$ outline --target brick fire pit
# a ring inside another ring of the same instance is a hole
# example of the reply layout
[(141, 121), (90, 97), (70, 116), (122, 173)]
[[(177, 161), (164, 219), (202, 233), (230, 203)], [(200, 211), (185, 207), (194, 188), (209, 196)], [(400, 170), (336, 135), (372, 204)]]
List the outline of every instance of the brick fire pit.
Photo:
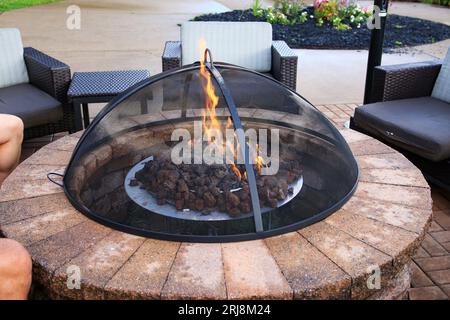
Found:
[[(65, 137), (44, 147), (21, 164), (6, 181), (0, 194), (0, 231), (6, 237), (21, 241), (28, 249), (34, 261), (34, 280), (41, 284), (52, 298), (93, 299), (116, 298), (161, 299), (189, 298), (196, 299), (364, 299), (368, 298), (381, 299), (403, 298), (410, 284), (409, 265), (411, 258), (421, 242), (430, 223), (432, 202), (429, 187), (418, 169), (399, 153), (369, 137), (350, 130), (340, 131), (348, 142), (360, 166), (360, 182), (354, 195), (344, 207), (325, 220), (298, 231), (266, 239), (245, 242), (205, 244), (171, 242), (144, 238), (109, 229), (87, 218), (73, 208), (64, 195), (63, 190), (46, 179), (47, 172), (63, 172), (81, 134)], [(69, 289), (67, 283), (69, 266), (79, 266), (81, 273), (81, 289)], [(381, 270), (381, 289), (368, 288), (367, 282), (374, 265)]]

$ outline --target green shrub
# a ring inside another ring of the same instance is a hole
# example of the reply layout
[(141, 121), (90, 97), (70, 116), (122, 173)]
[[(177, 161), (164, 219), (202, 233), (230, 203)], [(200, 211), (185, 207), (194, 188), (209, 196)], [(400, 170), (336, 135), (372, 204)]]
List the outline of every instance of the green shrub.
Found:
[(272, 23), (290, 24), (303, 23), (308, 20), (308, 15), (304, 10), (306, 7), (302, 1), (294, 0), (276, 0), (274, 6), (266, 9), (265, 10), (260, 8), (260, 2), (257, 0), (255, 0), (252, 9), (254, 16), (259, 17), (264, 16), (267, 22)]
[(420, 0), (420, 2), (429, 4), (433, 4), (443, 6), (450, 6), (450, 0)]

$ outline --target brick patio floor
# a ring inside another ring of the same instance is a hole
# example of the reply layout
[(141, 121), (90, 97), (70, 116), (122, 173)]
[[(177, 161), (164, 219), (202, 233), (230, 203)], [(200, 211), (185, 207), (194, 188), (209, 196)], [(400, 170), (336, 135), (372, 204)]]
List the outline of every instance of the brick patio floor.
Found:
[[(450, 299), (450, 201), (445, 197), (441, 191), (436, 188), (432, 188), (433, 208), (433, 212), (434, 218), (430, 229), (416, 255), (413, 260), (411, 288), (409, 291), (409, 298), (413, 300), (435, 299), (446, 300)], [(335, 124), (338, 128), (342, 128), (354, 111), (358, 104), (338, 104), (334, 105), (321, 105), (316, 107)], [(49, 136), (28, 140), (23, 143), (21, 161), (25, 160), (29, 156), (45, 145), (67, 134), (68, 133), (60, 133)]]

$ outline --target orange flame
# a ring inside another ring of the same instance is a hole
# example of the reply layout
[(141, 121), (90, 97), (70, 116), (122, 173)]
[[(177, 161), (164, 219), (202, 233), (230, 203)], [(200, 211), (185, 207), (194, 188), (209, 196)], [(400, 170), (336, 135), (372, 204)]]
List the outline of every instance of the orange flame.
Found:
[(256, 157), (256, 163), (259, 176), (260, 174), (261, 176), (261, 170), (263, 163), (264, 165), (264, 160), (260, 155), (259, 145), (257, 143), (256, 146), (256, 152), (257, 150)]
[[(200, 75), (203, 80), (203, 88), (206, 100), (205, 103), (205, 108), (202, 112), (202, 126), (209, 143), (217, 143), (212, 141), (213, 131), (222, 132), (222, 126), (217, 117), (216, 108), (219, 102), (219, 97), (216, 95), (210, 72), (206, 69), (204, 58), (204, 54), (207, 47), (205, 40), (201, 39), (199, 45), (201, 59), (200, 60)], [(259, 175), (261, 175), (261, 169), (264, 164), (264, 160), (259, 154), (259, 146), (257, 143), (256, 147), (257, 151), (255, 159)], [(226, 141), (224, 146), (232, 153), (235, 163), (237, 160), (237, 150), (234, 146), (234, 142)], [(243, 178), (241, 173), (234, 163), (231, 163), (231, 170), (238, 177), (239, 181)], [(225, 126), (225, 130), (232, 127), (233, 123), (230, 117), (228, 117), (227, 122)], [(247, 173), (244, 171), (244, 179), (247, 179)], [(234, 139), (237, 141), (237, 148), (240, 147), (238, 139)], [(236, 133), (233, 134), (236, 138)]]
[[(206, 98), (205, 105), (205, 109), (202, 113), (202, 123), (203, 129), (210, 143), (212, 142), (212, 131), (221, 132), (222, 127), (217, 117), (216, 108), (219, 102), (219, 97), (216, 95), (214, 86), (212, 82), (211, 75), (205, 66), (204, 55), (206, 48), (206, 42), (201, 38), (199, 45), (201, 57), (200, 62), (200, 75), (204, 82), (203, 88)], [(233, 144), (227, 140), (226, 146), (232, 153), (235, 160), (237, 159), (237, 154)], [(231, 163), (231, 169), (240, 181), (242, 176), (239, 170), (234, 163)], [(228, 120), (225, 129), (230, 128), (233, 124), (230, 117)]]

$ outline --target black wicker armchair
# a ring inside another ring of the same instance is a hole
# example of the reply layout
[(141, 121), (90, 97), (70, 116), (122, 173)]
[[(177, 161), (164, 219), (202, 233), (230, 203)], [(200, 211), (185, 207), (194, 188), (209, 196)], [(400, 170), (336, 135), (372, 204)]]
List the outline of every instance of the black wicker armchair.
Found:
[(74, 116), (73, 109), (68, 102), (67, 96), (67, 92), (71, 79), (71, 72), (69, 66), (33, 48), (28, 47), (23, 49), (24, 61), (29, 81), (28, 83), (20, 83), (5, 87), (0, 88), (0, 113), (12, 114), (18, 116), (23, 120), (25, 127), (24, 138), (28, 139), (66, 131), (72, 132), (74, 128)]
[(357, 108), (350, 122), (351, 128), (372, 136), (400, 151), (422, 171), (429, 182), (450, 191), (450, 103), (432, 97), (432, 91), (441, 68), (441, 62), (425, 62), (376, 67), (374, 71), (374, 82), (372, 90), (370, 103)]
[[(292, 49), (283, 41), (273, 41), (272, 46), (272, 68), (270, 75), (296, 92), (297, 74), (297, 69), (298, 57)], [(182, 59), (181, 55), (182, 51), (182, 46), (181, 41), (167, 41), (164, 50), (162, 57), (162, 66), (163, 72), (174, 68), (178, 68), (182, 66)]]
[(67, 92), (71, 78), (71, 74), (70, 67), (64, 63), (53, 58), (31, 47), (24, 48), (24, 57), (30, 81), (30, 84), (47, 93), (61, 103), (62, 111), (62, 118), (58, 121), (31, 127), (25, 129), (25, 138), (29, 138), (47, 135), (54, 133), (67, 131), (72, 132), (74, 128), (74, 114), (72, 106), (68, 103)]

